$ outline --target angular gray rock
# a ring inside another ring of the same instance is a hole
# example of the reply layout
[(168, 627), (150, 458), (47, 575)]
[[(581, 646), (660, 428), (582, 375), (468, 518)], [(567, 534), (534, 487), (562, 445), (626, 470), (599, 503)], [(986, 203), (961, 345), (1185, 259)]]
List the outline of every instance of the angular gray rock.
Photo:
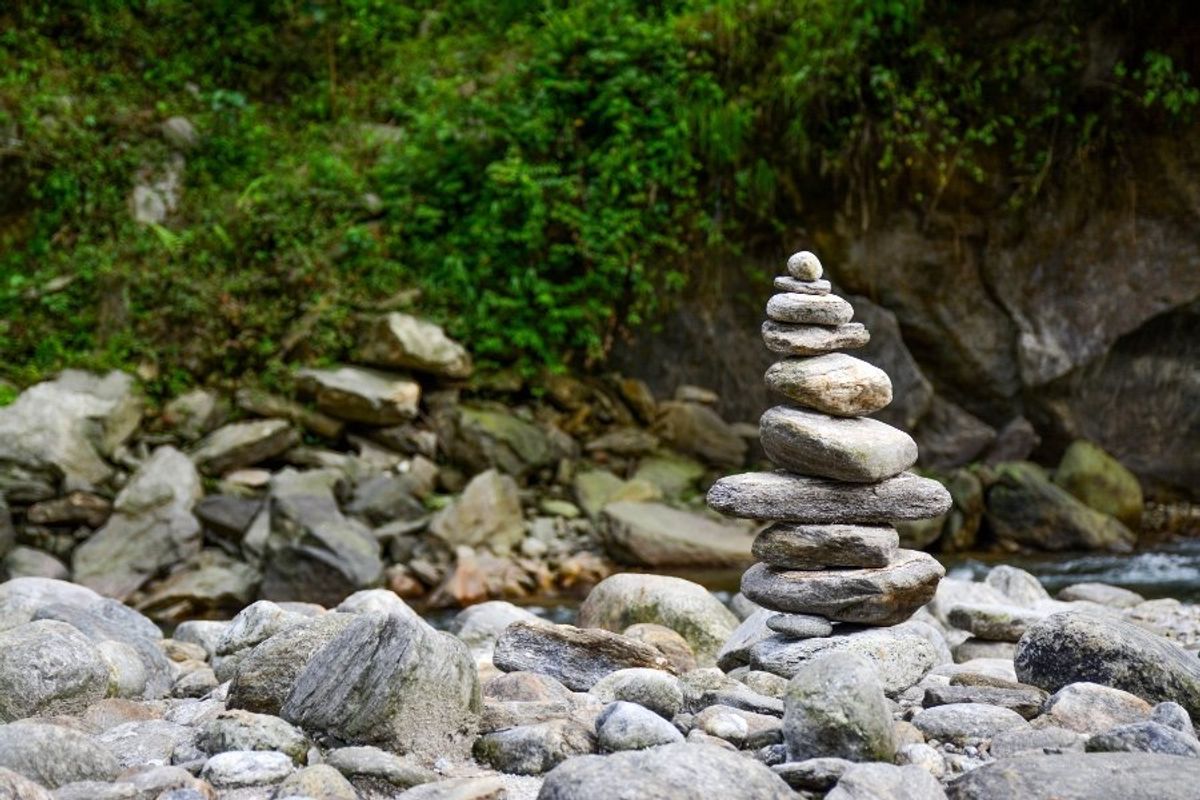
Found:
[(752, 472), (728, 476), (717, 481), (708, 492), (708, 503), (713, 509), (734, 517), (788, 521), (798, 524), (822, 524), (835, 523), (852, 524), (871, 523), (880, 524), (902, 519), (923, 519), (946, 513), (951, 507), (951, 496), (940, 483), (906, 472), (873, 485), (851, 485), (829, 480), (794, 475), (784, 472)]
[(386, 795), (438, 780), (438, 774), (415, 763), (412, 759), (399, 756), (374, 747), (341, 747), (328, 751), (325, 756), (325, 762), (336, 769), (350, 780), (354, 786), (368, 796), (375, 794)]
[(635, 703), (616, 701), (606, 706), (596, 721), (596, 741), (602, 752), (613, 752), (644, 749), (657, 746), (683, 742), (684, 737), (671, 723), (656, 713)]
[(484, 734), (475, 741), (473, 752), (475, 759), (507, 774), (528, 775), (541, 775), (573, 756), (590, 754), (596, 752), (596, 737), (591, 726), (574, 719), (555, 719), (526, 725), (520, 725)]
[(767, 627), (767, 621), (777, 613), (773, 610), (755, 606), (754, 611), (745, 618), (730, 635), (718, 652), (716, 663), (722, 670), (729, 671), (749, 664), (751, 647), (774, 635), (774, 631)]
[(541, 673), (555, 678), (574, 691), (587, 691), (606, 675), (623, 669), (639, 667), (672, 671), (669, 662), (654, 647), (605, 630), (577, 628), (573, 626), (521, 621), (511, 624), (497, 641), (493, 658), (496, 667), (506, 672), (525, 671)]
[(682, 453), (693, 455), (707, 462), (720, 466), (737, 467), (744, 463), (747, 447), (746, 442), (731, 425), (709, 406), (691, 402), (667, 401), (659, 404), (653, 430), (666, 442)]
[(498, 553), (508, 552), (525, 536), (525, 524), (517, 485), (512, 477), (491, 469), (474, 476), (459, 497), (435, 515), (430, 525), (430, 533), (452, 546), (486, 546)]
[(342, 514), (333, 489), (337, 476), (322, 470), (303, 472), (288, 469), (271, 476), (270, 531), (267, 542), (261, 595), (266, 599), (281, 601), (300, 600), (332, 606), (357, 590), (379, 584), (384, 568), (378, 541), (367, 526)]
[(855, 761), (892, 761), (895, 754), (893, 741), (891, 712), (875, 667), (861, 656), (848, 652), (831, 652), (815, 658), (799, 667), (789, 682), (784, 698), (783, 733), (789, 760), (797, 761), (830, 756)]
[(952, 685), (931, 685), (926, 688), (922, 705), (926, 708), (943, 705), (956, 704), (987, 704), (1012, 710), (1025, 719), (1032, 719), (1040, 714), (1049, 694), (1035, 687), (1013, 688), (990, 686), (966, 686)]
[(1010, 605), (980, 604), (961, 604), (950, 608), (947, 616), (949, 623), (955, 627), (968, 631), (977, 638), (990, 641), (1017, 642), (1029, 627), (1047, 616), (1046, 612)]
[(79, 781), (113, 781), (121, 769), (117, 760), (109, 750), (89, 736), (66, 726), (33, 722), (17, 722), (0, 726), (0, 768), (11, 770), (52, 790), (66, 784)]
[(868, 331), (862, 324), (853, 322), (831, 327), (812, 325), (798, 325), (766, 320), (762, 326), (762, 337), (768, 349), (776, 353), (794, 356), (810, 356), (821, 355), (838, 350), (858, 348), (866, 344), (870, 338)]
[(1136, 695), (1111, 687), (1089, 682), (1079, 682), (1066, 685), (1049, 698), (1044, 707), (1044, 722), (1080, 733), (1097, 734), (1119, 725), (1144, 721), (1148, 719), (1153, 711), (1151, 705)]
[(74, 580), (104, 595), (125, 600), (149, 580), (199, 552), (202, 543), (200, 524), (190, 512), (203, 493), (199, 474), (191, 461), (182, 453), (169, 446), (159, 447), (134, 474), (114, 502), (112, 515), (105, 525), (74, 551), (73, 560)]
[(1146, 601), (1143, 596), (1130, 590), (1102, 583), (1084, 582), (1070, 585), (1059, 591), (1057, 595), (1058, 599), (1065, 601), (1086, 601), (1117, 608), (1130, 608)]
[(752, 668), (764, 670), (789, 678), (804, 664), (824, 653), (842, 651), (859, 654), (875, 665), (886, 694), (893, 697), (914, 685), (932, 669), (938, 660), (937, 650), (929, 641), (914, 633), (901, 629), (869, 629), (826, 638), (796, 640), (776, 635), (767, 638), (750, 647), (750, 664)]
[(348, 366), (329, 369), (304, 369), (297, 373), (297, 388), (303, 393), (312, 396), (320, 410), (338, 419), (384, 426), (397, 424), (417, 416), (421, 392), (420, 385), (407, 377), (372, 369)]
[(279, 715), (309, 731), (347, 743), (379, 745), (397, 752), (424, 755), (444, 755), (463, 751), (477, 722), (482, 702), (475, 665), (466, 646), (450, 635), (436, 631), (417, 618), (377, 613), (359, 614), (326, 645), (316, 652), (300, 672)]
[(675, 508), (662, 503), (623, 501), (607, 504), (601, 514), (601, 532), (607, 552), (618, 562), (634, 566), (658, 568), (709, 568), (742, 566), (752, 561), (750, 550), (753, 539), (747, 528), (734, 522), (717, 520), (705, 515)]
[(233, 709), (219, 713), (199, 726), (196, 745), (205, 752), (211, 754), (233, 751), (275, 751), (285, 753), (298, 763), (305, 762), (311, 743), (303, 732), (278, 717)]
[(1194, 800), (1200, 780), (1200, 760), (1159, 754), (1141, 753), (1085, 753), (1063, 757), (1056, 755), (1036, 755), (1007, 758), (976, 768), (948, 784), (947, 793), (950, 800), (1128, 800), (1132, 798), (1153, 798), (1157, 800)]
[(49, 620), (31, 622), (0, 632), (0, 724), (34, 716), (79, 713), (108, 694), (110, 674), (106, 661), (95, 645), (75, 628), (64, 622)]
[(52, 794), (40, 785), (32, 781), (20, 774), (7, 768), (0, 767), (0, 798), (7, 800), (55, 800)]
[(228, 696), (228, 706), (266, 714), (279, 715), (298, 677), (315, 653), (337, 637), (354, 619), (354, 615), (329, 613), (308, 622), (290, 627), (272, 636), (256, 646), (236, 662)]
[(1010, 709), (992, 705), (973, 703), (958, 703), (922, 709), (913, 716), (912, 723), (929, 739), (964, 744), (971, 740), (989, 740), (1000, 732), (1028, 729), (1029, 723), (1020, 715)]
[(1080, 612), (1063, 612), (1051, 616), (1029, 628), (1018, 644), (1015, 666), (1019, 680), (1053, 692), (1072, 682), (1088, 681), (1124, 690), (1151, 702), (1172, 701), (1179, 703), (1195, 718), (1200, 715), (1200, 660), (1170, 641), (1127, 622)]
[(535, 621), (539, 619), (536, 615), (525, 609), (504, 601), (488, 601), (467, 607), (457, 614), (449, 626), (449, 630), (465, 643), (476, 657), (484, 656), (491, 657), (496, 641), (510, 623), (518, 621)]
[(676, 631), (685, 639), (702, 666), (711, 666), (722, 646), (738, 625), (738, 619), (714, 595), (701, 585), (673, 576), (630, 573), (620, 573), (604, 579), (591, 590), (579, 610), (578, 625), (584, 628), (599, 628), (620, 633), (633, 624), (654, 623)]
[(781, 394), (800, 406), (836, 416), (850, 417), (867, 416), (887, 406), (892, 401), (892, 383), (884, 371), (860, 359), (841, 353), (831, 353), (811, 358), (789, 358), (776, 362), (766, 371), (764, 380), (768, 388)]
[(266, 419), (229, 424), (217, 429), (200, 442), (190, 455), (200, 472), (212, 476), (219, 476), (236, 469), (256, 464), (279, 455), (301, 442), (299, 434), (287, 421), (278, 419)]
[(760, 440), (766, 455), (779, 467), (799, 474), (857, 483), (874, 483), (899, 474), (914, 464), (917, 458), (917, 445), (907, 433), (879, 421), (867, 418), (841, 418), (785, 406), (776, 406), (765, 412), (760, 419)]
[(853, 308), (842, 298), (832, 294), (815, 294), (781, 293), (770, 297), (767, 306), (767, 317), (778, 322), (798, 324), (836, 326), (850, 322), (853, 316)]
[(778, 522), (756, 537), (751, 550), (755, 557), (771, 566), (789, 569), (819, 569), (825, 567), (886, 567), (892, 560), (898, 551), (899, 537), (894, 527), (883, 525), (874, 526), (833, 524), (817, 525), (795, 525)]
[(292, 774), (281, 783), (276, 790), (275, 797), (282, 799), (290, 797), (304, 798), (309, 797), (321, 800), (359, 800), (359, 796), (354, 786), (334, 768), (326, 764), (318, 764), (300, 770)]
[(470, 356), (462, 345), (447, 336), (441, 327), (431, 322), (398, 312), (365, 320), (360, 331), (355, 359), (362, 362), (381, 366), (407, 368), (451, 378), (468, 378), (473, 370)]
[(606, 756), (586, 756), (569, 759), (546, 775), (538, 800), (594, 800), (599, 797), (613, 797), (614, 787), (621, 793), (617, 796), (632, 798), (663, 798), (686, 797), (690, 800), (792, 800), (794, 794), (788, 786), (766, 766), (728, 750), (710, 745), (671, 744), (645, 750), (627, 751)]
[(785, 612), (819, 615), (835, 621), (880, 625), (892, 625), (904, 621), (933, 597), (945, 569), (934, 558), (920, 551), (898, 550), (888, 567), (867, 569), (821, 570), (777, 570), (763, 564), (756, 564), (743, 574), (741, 588), (746, 597), (763, 606)]
[(619, 701), (634, 703), (651, 711), (668, 720), (672, 719), (682, 709), (684, 700), (682, 687), (678, 678), (661, 670), (642, 668), (631, 668), (611, 673), (603, 677), (588, 691), (603, 703)]

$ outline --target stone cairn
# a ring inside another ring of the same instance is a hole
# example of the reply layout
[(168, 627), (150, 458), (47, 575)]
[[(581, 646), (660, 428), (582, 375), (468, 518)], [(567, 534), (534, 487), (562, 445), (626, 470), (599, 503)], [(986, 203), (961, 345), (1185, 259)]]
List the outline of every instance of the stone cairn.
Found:
[(762, 607), (777, 612), (765, 621), (777, 639), (800, 640), (859, 630), (858, 626), (889, 626), (901, 623), (932, 598), (945, 569), (927, 553), (901, 549), (892, 521), (931, 518), (949, 510), (952, 498), (941, 484), (906, 471), (917, 460), (917, 445), (907, 433), (865, 416), (884, 408), (892, 399), (892, 385), (886, 372), (837, 350), (862, 347), (870, 337), (863, 324), (852, 322), (853, 307), (833, 293), (815, 254), (801, 251), (787, 260), (788, 275), (776, 277), (762, 332), (767, 348), (786, 357), (771, 366), (764, 375), (767, 387), (790, 402), (767, 410), (760, 420), (761, 446), (779, 470), (738, 474), (720, 479), (707, 494), (710, 507), (730, 516), (773, 522), (754, 540), (753, 555), (760, 560), (741, 577), (742, 594)]

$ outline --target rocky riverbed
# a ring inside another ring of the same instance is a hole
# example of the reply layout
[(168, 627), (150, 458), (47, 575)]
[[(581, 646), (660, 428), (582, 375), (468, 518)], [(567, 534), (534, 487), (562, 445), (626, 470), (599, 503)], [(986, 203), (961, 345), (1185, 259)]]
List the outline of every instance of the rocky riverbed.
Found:
[(586, 597), (575, 625), (557, 625), (501, 600), (460, 611), (447, 633), (433, 629), (392, 591), (363, 589), (329, 610), (311, 603), (256, 601), (227, 621), (184, 621), (168, 636), (140, 612), (77, 584), (33, 576), (0, 583), (0, 797), (4, 800), (418, 799), (765, 798), (1193, 798), (1200, 781), (1200, 745), (1192, 721), (1200, 712), (1200, 608), (1098, 584), (1068, 586), (1053, 599), (1028, 572), (1000, 565), (979, 582), (943, 579), (933, 600), (905, 623), (882, 629), (839, 624), (836, 635), (795, 640), (767, 627), (763, 611), (739, 594), (728, 607), (698, 584), (672, 577), (627, 573), (607, 577)]

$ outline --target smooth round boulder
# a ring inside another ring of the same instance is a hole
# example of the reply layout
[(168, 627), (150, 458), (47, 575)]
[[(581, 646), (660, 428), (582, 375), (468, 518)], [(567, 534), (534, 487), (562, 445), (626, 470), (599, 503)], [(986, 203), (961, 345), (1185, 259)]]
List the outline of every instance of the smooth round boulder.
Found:
[(938, 582), (945, 575), (944, 567), (931, 556), (921, 551), (899, 550), (887, 567), (866, 569), (782, 570), (758, 563), (744, 573), (741, 584), (742, 593), (763, 607), (785, 612), (818, 615), (834, 621), (879, 625), (894, 625), (904, 621), (934, 596)]
[(538, 800), (594, 800), (598, 798), (665, 798), (686, 797), (690, 800), (793, 800), (795, 795), (785, 782), (764, 765), (718, 746), (681, 743), (641, 750), (616, 753), (606, 756), (585, 756), (569, 759), (546, 775)]
[(676, 631), (689, 643), (700, 666), (712, 666), (719, 650), (739, 623), (736, 616), (710, 592), (701, 585), (677, 577), (631, 573), (620, 573), (604, 579), (592, 589), (580, 608), (578, 626), (585, 628), (600, 628), (618, 633), (635, 623), (656, 623)]
[(831, 353), (811, 358), (787, 358), (775, 363), (766, 371), (764, 379), (768, 388), (783, 395), (800, 406), (840, 417), (856, 417), (869, 415), (887, 406), (892, 401), (892, 383), (884, 371), (862, 360), (843, 353)]
[(765, 453), (779, 467), (799, 474), (857, 483), (874, 483), (899, 474), (914, 464), (917, 457), (917, 446), (908, 434), (883, 422), (868, 418), (842, 418), (786, 406), (776, 406), (764, 413), (760, 420), (760, 440)]
[(0, 633), (0, 722), (10, 722), (32, 716), (79, 713), (106, 696), (109, 688), (110, 674), (108, 663), (99, 649), (73, 626), (55, 620), (37, 620)]
[(65, 784), (82, 781), (113, 781), (121, 769), (117, 759), (111, 751), (93, 738), (74, 729), (59, 725), (33, 722), (18, 722), (0, 726), (0, 768), (11, 770), (50, 789), (55, 789)]
[(783, 734), (789, 760), (797, 761), (830, 756), (856, 761), (892, 761), (894, 754), (891, 712), (876, 670), (873, 665), (861, 656), (846, 652), (832, 652), (818, 657), (801, 666), (791, 678), (784, 696)]
[(1091, 682), (1123, 690), (1150, 702), (1175, 701), (1194, 718), (1200, 717), (1200, 662), (1195, 655), (1164, 638), (1127, 622), (1108, 616), (1099, 616), (1084, 612), (1063, 612), (1052, 615), (1030, 627), (1018, 643), (1014, 665), (1020, 681), (1054, 692), (1071, 683)]

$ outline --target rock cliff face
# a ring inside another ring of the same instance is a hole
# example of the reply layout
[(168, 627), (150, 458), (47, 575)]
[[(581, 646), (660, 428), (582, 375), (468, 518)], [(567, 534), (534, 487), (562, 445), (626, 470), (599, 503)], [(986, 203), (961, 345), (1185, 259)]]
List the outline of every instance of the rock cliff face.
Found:
[(988, 447), (1012, 447), (1011, 440), (993, 444), (994, 434), (1018, 418), (1029, 419), (1041, 440), (1038, 456), (1055, 460), (1073, 437), (1091, 438), (1128, 465), (1154, 490), (1195, 494), (1200, 483), (1200, 255), (1195, 236), (1200, 217), (1200, 147), (1192, 135), (1126, 146), (1119, 164), (1081, 164), (1020, 214), (1005, 211), (993, 186), (978, 186), (924, 217), (907, 210), (877, 216), (864, 233), (860, 221), (835, 212), (817, 228), (778, 242), (778, 251), (746, 258), (747, 271), (725, 270), (696, 293), (700, 296), (665, 322), (665, 331), (640, 336), (614, 355), (619, 368), (644, 379), (660, 392), (683, 382), (710, 385), (735, 406), (722, 408), (726, 417), (750, 419), (768, 402), (760, 380), (772, 358), (758, 341), (753, 322), (767, 295), (746, 272), (803, 241), (818, 241), (836, 267), (830, 276), (839, 293), (860, 295), (882, 307), (877, 310), (852, 297), (874, 338), (863, 356), (896, 377), (896, 398), (886, 420), (914, 433), (926, 464), (945, 466), (986, 455)]

